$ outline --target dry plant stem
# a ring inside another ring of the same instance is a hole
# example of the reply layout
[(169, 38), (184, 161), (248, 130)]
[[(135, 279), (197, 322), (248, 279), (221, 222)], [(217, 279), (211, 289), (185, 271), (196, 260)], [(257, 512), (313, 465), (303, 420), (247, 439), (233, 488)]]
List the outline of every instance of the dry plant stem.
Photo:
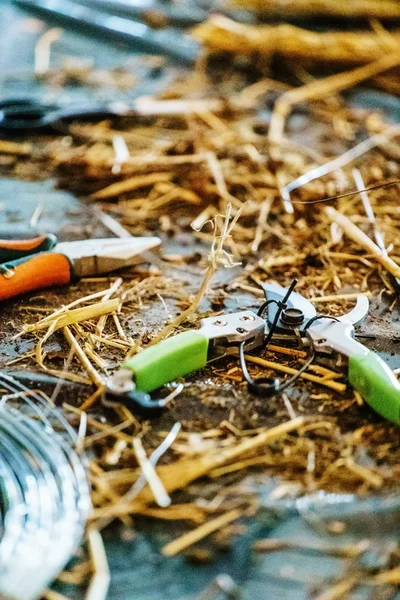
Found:
[(238, 208), (242, 208), (242, 202), (230, 194), (227, 187), (223, 174), (221, 166), (214, 152), (207, 152), (206, 156), (208, 165), (217, 186), (218, 191), (222, 199), (227, 203), (231, 203)]
[(251, 245), (251, 250), (256, 253), (259, 247), (259, 246), (262, 241), (265, 227), (272, 204), (273, 200), (273, 197), (270, 197), (262, 203), (260, 208), (258, 221), (257, 225), (254, 239)]
[(240, 211), (238, 211), (232, 221), (230, 221), (232, 209), (232, 205), (228, 203), (226, 212), (220, 236), (215, 232), (214, 240), (208, 266), (205, 275), (198, 291), (191, 305), (172, 322), (165, 327), (151, 342), (149, 345), (154, 345), (166, 337), (177, 327), (189, 317), (196, 312), (212, 278), (217, 269), (218, 264), (222, 261), (224, 253), (223, 247), (238, 219), (240, 215)]
[(356, 586), (358, 585), (360, 581), (359, 577), (353, 577), (347, 578), (331, 587), (321, 594), (319, 594), (314, 600), (341, 600), (346, 597), (349, 592)]
[(344, 0), (315, 0), (311, 3), (307, 0), (296, 0), (296, 2), (286, 3), (282, 3), (282, 0), (232, 0), (233, 5), (245, 7), (248, 10), (254, 10), (260, 12), (263, 16), (272, 17), (283, 17), (287, 19), (291, 17), (304, 17), (309, 18), (312, 16), (318, 17), (329, 16), (357, 18), (361, 17), (382, 19), (389, 18), (400, 18), (400, 6), (397, 0), (352, 0), (352, 2), (348, 2)]
[[(399, 45), (399, 30), (392, 31), (390, 40), (380, 33), (368, 31), (331, 31), (317, 32), (308, 30), (285, 23), (277, 25), (262, 25), (258, 26), (239, 23), (220, 15), (216, 15), (192, 30), (192, 35), (201, 41), (211, 50), (229, 52), (236, 54), (253, 56), (257, 54), (270, 59), (276, 57), (288, 59), (308, 65), (313, 64), (347, 64), (351, 65), (368, 63), (375, 60), (377, 56), (392, 51)], [(285, 11), (289, 8), (286, 3)]]
[(272, 352), (276, 352), (281, 353), (286, 355), (295, 356), (303, 358), (307, 358), (307, 352), (290, 348), (287, 348), (279, 346), (273, 344), (269, 344), (268, 346), (268, 350)]
[(161, 507), (166, 507), (171, 504), (171, 500), (162, 483), (158, 476), (156, 471), (150, 460), (148, 458), (144, 449), (140, 438), (135, 437), (133, 441), (133, 446), (138, 463), (142, 470), (143, 475), (144, 475), (157, 503)]
[(400, 64), (400, 54), (396, 51), (380, 58), (374, 62), (347, 72), (336, 74), (319, 80), (315, 80), (301, 87), (286, 92), (280, 97), (276, 103), (272, 114), (269, 132), (269, 141), (276, 143), (280, 143), (282, 139), (285, 125), (285, 121), (293, 106), (299, 102), (319, 99), (323, 97), (353, 86), (376, 75), (392, 68)]
[(229, 523), (240, 518), (244, 512), (239, 509), (234, 509), (224, 514), (201, 525), (196, 529), (185, 534), (163, 547), (162, 552), (163, 555), (169, 557), (174, 556), (209, 535), (220, 529)]
[(302, 549), (314, 551), (318, 553), (345, 558), (351, 558), (356, 557), (368, 550), (370, 546), (370, 541), (364, 541), (354, 544), (336, 546), (332, 545), (311, 543), (299, 540), (291, 540), (275, 538), (267, 538), (265, 539), (257, 540), (253, 545), (253, 549), (257, 552), (271, 552), (294, 549), (292, 550)]
[[(192, 482), (244, 454), (255, 452), (258, 448), (273, 442), (291, 432), (301, 429), (306, 421), (302, 416), (279, 425), (231, 447), (223, 449), (217, 453), (213, 452), (201, 455), (193, 461), (193, 457), (181, 459), (170, 465), (162, 466), (156, 470), (166, 490), (170, 493), (178, 489), (183, 489)], [(148, 485), (129, 506), (122, 506), (117, 509), (116, 515), (133, 513), (142, 511), (143, 507), (153, 502), (154, 497)], [(113, 507), (95, 508), (92, 515), (95, 519), (109, 517)], [(73, 407), (69, 407), (74, 412), (78, 411)], [(88, 419), (89, 425), (92, 420)]]
[(4, 140), (0, 140), (0, 154), (8, 154), (18, 156), (29, 156), (32, 152), (32, 144), (25, 142), (24, 143), (14, 142)]
[(30, 333), (47, 328), (51, 325), (55, 325), (54, 331), (66, 326), (72, 325), (93, 318), (119, 310), (120, 302), (118, 299), (112, 299), (103, 303), (102, 302), (92, 305), (69, 311), (67, 314), (62, 314), (61, 316), (52, 318), (47, 318), (35, 324), (26, 325), (22, 328), (25, 333)]
[[(104, 296), (100, 302), (105, 302), (109, 300), (114, 293), (118, 290), (123, 283), (123, 279), (118, 277)], [(96, 331), (97, 335), (101, 337), (103, 331), (107, 321), (108, 314), (105, 314), (100, 317), (96, 327)]]
[(74, 351), (82, 366), (90, 379), (97, 387), (102, 388), (104, 387), (104, 379), (97, 371), (90, 362), (85, 353), (80, 346), (68, 327), (67, 326), (62, 329), (65, 338), (70, 346)]
[(400, 134), (400, 128), (397, 124), (389, 127), (382, 133), (377, 134), (370, 137), (353, 147), (336, 158), (310, 170), (289, 183), (280, 190), (282, 196), (286, 201), (290, 201), (290, 193), (295, 190), (300, 188), (308, 183), (341, 169), (374, 148), (387, 143), (391, 138)]
[(41, 598), (43, 600), (71, 600), (68, 597), (58, 592), (49, 589), (44, 592)]
[[(67, 305), (60, 308), (43, 318), (37, 323), (47, 323), (52, 321), (58, 316), (66, 312), (70, 311), (70, 309), (77, 305), (97, 299), (102, 297), (107, 294), (109, 290), (107, 289), (85, 296), (81, 297)], [(89, 280), (93, 282), (93, 279)]]
[[(327, 303), (331, 303), (343, 300), (352, 300), (356, 299), (361, 295), (360, 291), (355, 293), (343, 294), (337, 294), (318, 297), (308, 299), (314, 304)], [(372, 293), (368, 291), (361, 294), (364, 295), (368, 298), (372, 298)]]
[(400, 567), (396, 567), (392, 569), (381, 573), (375, 576), (372, 583), (375, 583), (379, 585), (386, 584), (400, 585)]
[(85, 600), (106, 600), (108, 593), (110, 581), (110, 573), (103, 541), (100, 533), (94, 526), (90, 526), (87, 531), (88, 544), (94, 573), (85, 596)]
[(157, 183), (170, 181), (172, 177), (172, 173), (168, 172), (163, 172), (157, 173), (158, 172), (144, 175), (137, 175), (130, 178), (110, 185), (94, 193), (89, 197), (93, 200), (102, 200), (106, 199), (108, 200), (129, 192), (145, 187), (151, 186)]
[(63, 30), (60, 28), (52, 28), (45, 32), (36, 44), (34, 54), (34, 74), (40, 77), (48, 72), (50, 64), (50, 57), (51, 45), (61, 37)]
[(348, 237), (358, 244), (377, 260), (382, 266), (396, 278), (400, 278), (400, 266), (398, 265), (385, 253), (357, 226), (347, 217), (332, 207), (325, 207), (324, 210), (325, 213), (331, 221), (337, 223)]
[[(243, 454), (255, 451), (259, 448), (275, 441), (294, 431), (301, 429), (305, 422), (303, 416), (298, 418), (288, 421), (261, 433), (250, 439), (244, 441), (231, 448), (223, 449), (216, 454), (214, 453), (201, 455), (194, 462), (193, 458), (180, 460), (170, 465), (158, 467), (157, 471), (164, 485), (166, 490), (170, 493), (175, 490), (184, 488), (193, 481), (226, 463), (232, 461)], [(137, 498), (137, 504), (148, 504), (152, 502), (153, 495), (147, 486)], [(132, 512), (136, 503), (132, 503)]]
[[(271, 369), (283, 372), (289, 374), (295, 374), (297, 370), (287, 366), (283, 365), (254, 356), (246, 355), (246, 360)], [(334, 390), (338, 392), (344, 392), (346, 389), (346, 385), (338, 382), (323, 378), (319, 377), (307, 373), (303, 373), (299, 376), (302, 378), (324, 386)]]

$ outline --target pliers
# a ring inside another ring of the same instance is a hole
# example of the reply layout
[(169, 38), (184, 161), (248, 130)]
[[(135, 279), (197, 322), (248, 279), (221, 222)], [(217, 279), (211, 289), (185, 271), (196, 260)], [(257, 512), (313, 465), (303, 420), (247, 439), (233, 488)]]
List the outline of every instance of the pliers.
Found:
[[(257, 315), (254, 311), (242, 311), (201, 320), (199, 329), (184, 332), (145, 349), (122, 364), (122, 368), (110, 378), (109, 386), (116, 395), (137, 391), (150, 392), (178, 377), (186, 375), (205, 366), (209, 362), (226, 355), (238, 354), (242, 357), (245, 352), (264, 347), (271, 339), (290, 342), (306, 337), (316, 352), (331, 352), (335, 350), (349, 357), (348, 380), (370, 406), (383, 417), (396, 423), (400, 423), (400, 384), (390, 369), (379, 356), (354, 339), (354, 327), (366, 317), (369, 307), (367, 296), (359, 295), (355, 309), (340, 317), (317, 315), (314, 305), (300, 294), (293, 291), (294, 285), (287, 289), (275, 284), (262, 284), (267, 299)], [(283, 388), (276, 386), (271, 393), (278, 392)], [(246, 368), (242, 362), (244, 374)]]
[(161, 241), (158, 237), (116, 238), (94, 239), (57, 243), (57, 239), (52, 233), (28, 240), (0, 240), (0, 300), (5, 300), (32, 291), (59, 285), (65, 285), (82, 277), (103, 274), (143, 261), (143, 253), (159, 245)]

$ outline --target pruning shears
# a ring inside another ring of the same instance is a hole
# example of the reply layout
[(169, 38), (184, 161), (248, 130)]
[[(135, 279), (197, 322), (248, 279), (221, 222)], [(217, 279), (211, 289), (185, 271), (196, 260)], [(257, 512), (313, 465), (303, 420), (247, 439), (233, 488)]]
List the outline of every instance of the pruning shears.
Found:
[[(294, 335), (296, 328), (303, 335), (306, 331), (316, 351), (329, 353), (336, 351), (348, 357), (348, 380), (354, 389), (358, 391), (364, 400), (370, 405), (372, 409), (385, 418), (394, 422), (400, 422), (400, 383), (389, 367), (376, 352), (370, 350), (354, 339), (355, 326), (363, 321), (368, 314), (369, 306), (368, 298), (362, 294), (358, 296), (356, 306), (346, 314), (335, 318), (317, 315), (314, 305), (300, 294), (293, 292), (287, 302), (287, 307), (283, 309), (276, 323), (277, 334)], [(267, 324), (271, 326), (277, 315), (277, 305), (285, 295), (287, 290), (276, 284), (262, 284), (267, 301), (275, 300), (268, 307)]]
[[(266, 301), (257, 314), (249, 310), (202, 319), (198, 330), (184, 332), (147, 348), (123, 363), (122, 367), (110, 380), (110, 389), (116, 396), (139, 390), (148, 393), (177, 378), (202, 368), (217, 358), (236, 353), (243, 357), (244, 353), (264, 346), (272, 339), (291, 341), (299, 337), (307, 337), (314, 351), (323, 352), (338, 351), (349, 358), (348, 381), (374, 410), (389, 421), (400, 422), (400, 383), (390, 369), (378, 355), (354, 339), (355, 326), (363, 321), (368, 312), (369, 302), (367, 296), (359, 295), (355, 308), (339, 318), (317, 314), (314, 305), (300, 294), (293, 291), (294, 285), (287, 289), (275, 284), (263, 284)], [(268, 385), (270, 393), (281, 391), (280, 386)], [(241, 360), (244, 373), (248, 370)]]
[(159, 245), (162, 241), (157, 237), (119, 238), (92, 239), (58, 243), (53, 233), (27, 240), (0, 240), (0, 300), (5, 300), (32, 291), (59, 285), (64, 285), (82, 277), (103, 274), (135, 264), (144, 260), (143, 253)]

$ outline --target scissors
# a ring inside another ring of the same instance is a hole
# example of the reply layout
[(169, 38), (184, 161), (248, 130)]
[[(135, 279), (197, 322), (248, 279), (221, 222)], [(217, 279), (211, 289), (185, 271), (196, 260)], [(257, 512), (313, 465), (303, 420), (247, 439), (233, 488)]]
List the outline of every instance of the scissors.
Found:
[(378, 355), (354, 339), (355, 326), (363, 321), (368, 312), (369, 302), (367, 296), (359, 295), (355, 308), (340, 317), (318, 315), (312, 303), (300, 294), (293, 291), (294, 285), (287, 289), (275, 284), (262, 284), (267, 299), (257, 314), (249, 310), (202, 319), (199, 329), (186, 331), (147, 348), (123, 363), (110, 381), (123, 392), (132, 388), (149, 392), (178, 377), (183, 376), (203, 367), (210, 361), (228, 354), (239, 354), (242, 370), (252, 392), (261, 395), (278, 393), (295, 381), (294, 376), (282, 383), (265, 379), (251, 379), (245, 361), (245, 352), (262, 348), (272, 339), (296, 341), (299, 334), (311, 342), (313, 350), (309, 359), (296, 373), (296, 379), (314, 357), (315, 352), (338, 352), (349, 358), (348, 381), (360, 394), (373, 410), (390, 421), (400, 424), (400, 383), (386, 363)]
[(143, 253), (159, 245), (161, 241), (158, 237), (118, 238), (93, 239), (59, 243), (53, 234), (48, 234), (28, 240), (0, 240), (0, 300), (6, 300), (34, 290), (42, 289), (58, 285), (65, 285), (81, 277), (103, 274), (144, 261)]

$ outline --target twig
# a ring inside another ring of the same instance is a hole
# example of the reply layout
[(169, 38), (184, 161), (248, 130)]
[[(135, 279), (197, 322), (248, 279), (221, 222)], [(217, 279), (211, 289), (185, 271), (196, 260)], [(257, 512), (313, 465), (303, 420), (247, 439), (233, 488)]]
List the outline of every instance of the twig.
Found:
[(325, 213), (331, 221), (337, 223), (344, 231), (347, 236), (362, 247), (378, 261), (388, 271), (396, 278), (400, 278), (400, 266), (398, 265), (385, 253), (356, 225), (347, 217), (332, 207), (327, 206), (323, 208)]
[(345, 72), (333, 75), (320, 80), (315, 80), (299, 88), (294, 89), (284, 93), (278, 100), (275, 105), (271, 118), (269, 134), (269, 141), (276, 143), (280, 143), (284, 132), (285, 120), (293, 106), (300, 102), (313, 99), (318, 99), (325, 96), (342, 90), (355, 85), (380, 73), (399, 65), (400, 59), (398, 51), (385, 55), (370, 64)]
[(154, 467), (149, 459), (148, 459), (140, 438), (135, 437), (133, 441), (133, 446), (136, 457), (144, 475), (157, 503), (161, 507), (166, 507), (171, 504), (171, 500), (156, 472)]
[(68, 326), (61, 328), (68, 343), (75, 353), (82, 365), (91, 381), (100, 388), (104, 388), (104, 379), (97, 371), (90, 362), (86, 355), (71, 332)]
[(151, 186), (157, 183), (162, 182), (170, 181), (172, 177), (172, 173), (168, 172), (158, 172), (142, 175), (135, 175), (130, 178), (110, 185), (92, 194), (90, 198), (94, 200), (106, 199), (108, 200), (126, 193), (145, 187)]
[[(270, 361), (254, 356), (246, 355), (246, 360), (271, 369), (283, 372), (289, 374), (295, 374), (297, 370), (282, 364)], [(307, 373), (303, 373), (299, 376), (302, 378), (324, 386), (334, 390), (338, 392), (344, 392), (346, 389), (346, 385), (338, 382), (319, 377)]]
[(162, 554), (169, 557), (174, 556), (209, 535), (220, 529), (229, 523), (240, 518), (244, 512), (239, 509), (234, 509), (212, 520), (185, 534), (163, 547)]
[(227, 209), (221, 229), (220, 235), (216, 229), (209, 259), (209, 264), (199, 289), (190, 307), (180, 314), (174, 321), (169, 324), (151, 341), (150, 345), (154, 345), (166, 337), (177, 327), (189, 317), (196, 312), (212, 278), (219, 264), (225, 266), (234, 266), (232, 259), (223, 248), (233, 229), (240, 215), (240, 210), (236, 213), (235, 217), (231, 220), (232, 205), (228, 203)]

